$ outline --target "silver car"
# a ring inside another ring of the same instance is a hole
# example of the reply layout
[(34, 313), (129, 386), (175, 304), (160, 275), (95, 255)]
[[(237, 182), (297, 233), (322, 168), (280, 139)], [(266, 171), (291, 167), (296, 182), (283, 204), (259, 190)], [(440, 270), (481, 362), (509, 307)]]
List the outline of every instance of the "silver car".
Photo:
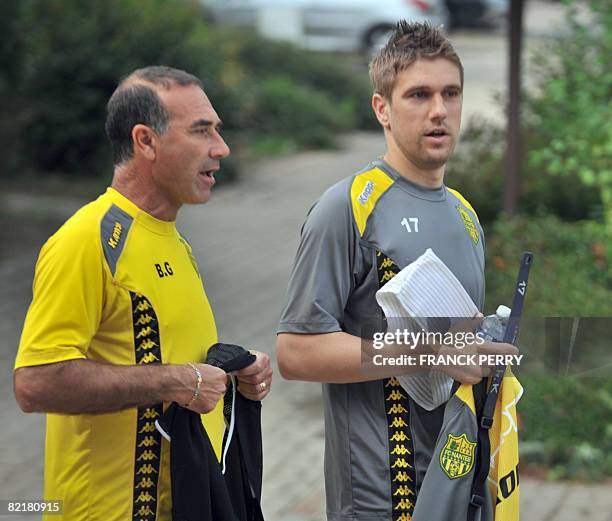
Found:
[(428, 22), (435, 26), (448, 25), (448, 13), (443, 0), (201, 0), (215, 22), (252, 29), (267, 37), (291, 41), (300, 46), (311, 50), (353, 52), (363, 52), (367, 55), (371, 55), (383, 46), (398, 20), (405, 19), (412, 21)]

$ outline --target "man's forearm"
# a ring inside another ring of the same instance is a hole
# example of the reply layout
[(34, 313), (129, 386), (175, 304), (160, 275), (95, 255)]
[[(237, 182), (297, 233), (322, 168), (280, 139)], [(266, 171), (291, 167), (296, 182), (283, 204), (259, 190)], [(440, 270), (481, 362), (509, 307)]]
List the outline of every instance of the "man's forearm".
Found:
[(193, 391), (185, 383), (185, 372), (192, 370), (186, 366), (156, 364), (136, 366), (123, 366), (106, 364), (87, 360), (72, 360), (46, 365), (18, 368), (15, 373), (15, 392), (21, 408), (28, 412), (51, 412), (71, 414), (112, 412), (166, 401), (178, 400), (184, 397), (184, 401), (188, 401)]
[[(280, 372), (285, 378), (295, 380), (314, 381), (326, 383), (351, 383), (368, 381), (421, 371), (423, 367), (404, 365), (406, 366), (373, 365), (372, 358), (377, 352), (370, 342), (344, 332), (310, 335), (291, 334), (279, 333), (277, 341), (277, 355)], [(404, 354), (419, 354), (425, 352), (430, 352), (428, 347), (419, 346), (415, 349), (410, 349), (405, 346), (386, 346), (384, 352), (385, 357), (392, 357)]]
[[(280, 372), (286, 379), (335, 383), (351, 383), (375, 380), (406, 374), (412, 374), (429, 369), (429, 357), (421, 357), (422, 354), (441, 354), (446, 355), (459, 353), (493, 355), (517, 355), (518, 349), (510, 344), (494, 342), (476, 342), (464, 348), (422, 343), (412, 346), (393, 344), (385, 344), (384, 349), (376, 350), (371, 342), (344, 332), (322, 334), (279, 334), (277, 341), (277, 355)], [(452, 361), (446, 364), (439, 365), (433, 360), (434, 368), (445, 373), (461, 383), (476, 384), (485, 376), (490, 375), (490, 368), (477, 362), (466, 362), (464, 366)], [(414, 364), (394, 365), (376, 364), (374, 358), (375, 354), (381, 354), (386, 360), (404, 355), (413, 355)]]

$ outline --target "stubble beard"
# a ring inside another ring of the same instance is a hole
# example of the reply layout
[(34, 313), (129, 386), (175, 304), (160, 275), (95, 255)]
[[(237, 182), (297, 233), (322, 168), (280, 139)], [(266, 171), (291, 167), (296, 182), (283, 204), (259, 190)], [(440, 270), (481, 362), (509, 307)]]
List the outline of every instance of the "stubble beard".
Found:
[(404, 156), (419, 169), (425, 171), (435, 171), (445, 166), (454, 150), (455, 143), (454, 140), (443, 156), (433, 157), (427, 150), (424, 144), (417, 142), (415, 151), (411, 151), (399, 144), (401, 150)]

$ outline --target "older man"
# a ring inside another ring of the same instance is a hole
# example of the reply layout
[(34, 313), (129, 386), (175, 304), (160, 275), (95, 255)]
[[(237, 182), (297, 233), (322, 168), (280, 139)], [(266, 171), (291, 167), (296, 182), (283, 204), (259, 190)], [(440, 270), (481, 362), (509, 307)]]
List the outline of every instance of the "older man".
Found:
[[(136, 70), (121, 82), (108, 102), (106, 129), (112, 147), (115, 165), (112, 185), (105, 193), (72, 216), (43, 246), (36, 268), (33, 299), (24, 326), (14, 373), (16, 399), (25, 412), (48, 412), (45, 472), (45, 498), (64, 500), (64, 520), (171, 520), (171, 500), (168, 445), (154, 428), (166, 402), (176, 402), (200, 415), (218, 458), (225, 427), (220, 399), (225, 393), (227, 376), (221, 369), (202, 363), (210, 346), (217, 341), (215, 322), (191, 248), (175, 227), (176, 216), (183, 204), (204, 204), (210, 197), (220, 163), (231, 152), (219, 133), (221, 122), (197, 77), (180, 70), (157, 66)], [(258, 352), (256, 362), (237, 374), (241, 393), (252, 400), (261, 400), (269, 391), (271, 372), (268, 356)]]

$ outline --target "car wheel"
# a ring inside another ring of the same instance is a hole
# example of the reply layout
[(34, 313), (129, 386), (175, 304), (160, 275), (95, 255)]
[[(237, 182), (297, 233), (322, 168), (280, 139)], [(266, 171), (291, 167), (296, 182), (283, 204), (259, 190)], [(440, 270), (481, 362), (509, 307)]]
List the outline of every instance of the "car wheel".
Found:
[(385, 46), (395, 29), (395, 27), (391, 25), (380, 25), (373, 28), (368, 31), (364, 40), (364, 55), (366, 59), (370, 60)]

